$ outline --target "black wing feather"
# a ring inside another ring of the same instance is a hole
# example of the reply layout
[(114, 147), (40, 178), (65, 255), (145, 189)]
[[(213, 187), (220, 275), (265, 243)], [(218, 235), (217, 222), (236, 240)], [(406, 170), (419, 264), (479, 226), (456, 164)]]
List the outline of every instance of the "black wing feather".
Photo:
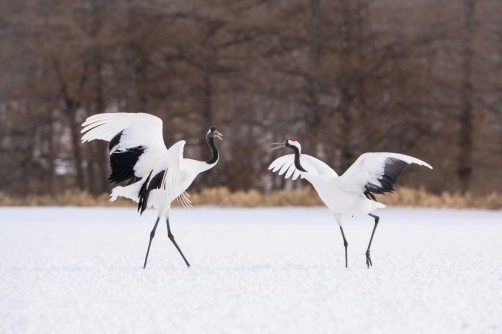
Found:
[(149, 175), (145, 182), (143, 184), (139, 192), (139, 197), (138, 210), (141, 214), (145, 211), (147, 207), (148, 199), (150, 192), (155, 189), (160, 189), (162, 185), (162, 181), (164, 177), (166, 170), (163, 170), (150, 179), (153, 170)]
[[(140, 156), (145, 152), (145, 148), (141, 146), (136, 147), (127, 149), (123, 151), (115, 150), (110, 156), (110, 163), (112, 171), (108, 179), (110, 183), (115, 182), (116, 184), (125, 181), (129, 181), (127, 185), (130, 185), (142, 179), (134, 175), (134, 167)], [(123, 132), (122, 130), (109, 141), (109, 153), (113, 149), (120, 145), (120, 142)]]
[(113, 182), (118, 183), (129, 180), (133, 178), (136, 178), (136, 181), (142, 179), (135, 176), (134, 171), (134, 167), (138, 160), (145, 150), (141, 145), (137, 147), (131, 148), (121, 152), (115, 151), (110, 157), (110, 163), (112, 171), (108, 179), (110, 184)]
[(109, 143), (109, 151), (110, 151), (116, 146), (119, 144), (121, 137), (123, 133), (123, 130), (116, 135), (115, 135)]
[(381, 185), (376, 185), (370, 182), (365, 185), (364, 195), (369, 199), (377, 200), (373, 194), (383, 194), (387, 192), (393, 192), (394, 190), (393, 186), (397, 181), (401, 175), (408, 165), (408, 163), (398, 159), (389, 157), (385, 160), (384, 171), (382, 177), (378, 180)]

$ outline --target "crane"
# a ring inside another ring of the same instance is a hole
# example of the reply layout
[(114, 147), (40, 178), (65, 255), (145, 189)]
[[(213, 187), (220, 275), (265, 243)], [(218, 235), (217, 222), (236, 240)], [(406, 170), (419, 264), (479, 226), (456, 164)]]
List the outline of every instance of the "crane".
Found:
[(347, 252), (348, 243), (345, 236), (342, 225), (342, 215), (368, 215), (374, 218), (374, 226), (366, 253), (366, 264), (369, 269), (372, 264), (370, 253), (371, 244), (380, 218), (370, 212), (386, 206), (376, 201), (374, 194), (382, 194), (394, 191), (393, 187), (406, 167), (412, 163), (432, 168), (429, 164), (410, 156), (394, 153), (363, 153), (340, 177), (330, 166), (318, 159), (309, 155), (301, 154), (301, 144), (294, 138), (290, 138), (282, 142), (273, 143), (273, 150), (285, 147), (292, 149), (294, 153), (280, 157), (273, 161), (269, 168), (273, 172), (279, 172), (279, 176), (285, 174), (286, 179), (291, 176), (294, 181), (300, 176), (310, 182), (322, 200), (330, 210), (340, 228), (345, 248), (345, 266), (348, 267)]
[(214, 141), (215, 137), (222, 140), (222, 135), (213, 125), (206, 134), (206, 140), (212, 152), (212, 157), (206, 161), (200, 161), (183, 158), (183, 150), (186, 142), (182, 139), (167, 149), (163, 139), (163, 124), (161, 118), (145, 113), (104, 113), (91, 116), (82, 124), (82, 143), (98, 139), (108, 141), (111, 167), (112, 172), (108, 179), (110, 183), (128, 182), (125, 186), (116, 186), (112, 191), (110, 201), (114, 201), (120, 196), (138, 202), (138, 211), (142, 214), (147, 207), (154, 207), (159, 213), (151, 234), (143, 268), (146, 268), (150, 248), (159, 220), (165, 216), (168, 236), (182, 257), (187, 267), (191, 267), (175, 240), (171, 230), (169, 218), (170, 214), (171, 202), (177, 198), (186, 207), (191, 207), (189, 196), (185, 191), (199, 174), (210, 169), (216, 165), (219, 159), (219, 153)]

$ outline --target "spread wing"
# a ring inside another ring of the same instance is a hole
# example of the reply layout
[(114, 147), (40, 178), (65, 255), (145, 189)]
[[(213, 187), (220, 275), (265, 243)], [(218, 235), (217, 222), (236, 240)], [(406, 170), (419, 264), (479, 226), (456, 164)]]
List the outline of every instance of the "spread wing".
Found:
[(393, 186), (401, 175), (404, 170), (408, 165), (413, 163), (433, 169), (430, 165), (418, 159), (405, 155), (393, 153), (365, 153), (359, 157), (339, 179), (340, 184), (340, 188), (348, 192), (360, 193), (364, 194), (367, 198), (375, 200), (374, 194), (382, 194), (394, 191)]
[[(300, 176), (302, 172), (297, 170), (294, 163), (295, 155), (293, 154), (289, 154), (278, 158), (272, 162), (268, 169), (274, 172), (279, 171), (279, 175), (286, 173), (285, 177), (286, 179), (293, 175), (293, 180), (295, 180)], [(331, 176), (336, 177), (337, 175), (335, 171), (330, 167), (326, 164), (320, 160), (314, 157), (308, 155), (302, 154), (300, 157), (300, 162), (303, 167), (309, 174)]]
[(82, 124), (83, 128), (81, 132), (85, 133), (82, 138), (82, 142), (86, 142), (97, 139), (109, 141), (110, 160), (112, 171), (108, 181), (117, 183), (129, 180), (131, 184), (142, 178), (147, 177), (155, 166), (157, 162), (167, 150), (163, 140), (162, 125), (162, 120), (155, 116), (143, 113), (105, 113), (91, 116)]
[(157, 163), (142, 186), (139, 193), (139, 198), (138, 211), (142, 212), (147, 208), (149, 195), (152, 190), (159, 189), (174, 197), (177, 197), (184, 207), (192, 207), (191, 202), (188, 197), (190, 196), (182, 189), (180, 172), (181, 164), (183, 157), (183, 151), (186, 141), (182, 140), (173, 145), (170, 149), (166, 151)]

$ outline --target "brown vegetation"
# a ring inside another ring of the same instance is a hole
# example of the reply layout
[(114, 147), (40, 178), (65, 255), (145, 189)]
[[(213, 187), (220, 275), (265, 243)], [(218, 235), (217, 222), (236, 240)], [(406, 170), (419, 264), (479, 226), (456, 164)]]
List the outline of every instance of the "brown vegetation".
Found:
[(80, 124), (90, 115), (106, 112), (147, 112), (163, 118), (165, 143), (168, 147), (178, 140), (186, 139), (185, 157), (205, 160), (210, 155), (203, 136), (213, 124), (225, 135), (218, 166), (200, 177), (194, 185), (199, 191), (205, 187), (225, 186), (233, 192), (257, 189), (262, 193), (299, 186), (266, 172), (267, 165), (283, 152), (268, 150), (272, 142), (295, 136), (302, 144), (304, 153), (317, 156), (341, 174), (361, 153), (381, 151), (409, 154), (430, 163), (435, 170), (408, 168), (399, 184), (413, 188), (423, 187), (434, 194), (462, 192), (485, 196), (502, 188), (502, 2), (473, 0), (383, 0), (292, 0), (274, 1), (252, 0), (184, 1), (138, 0), (0, 0), (0, 192), (24, 198), (29, 194), (59, 198), (64, 193), (78, 189), (95, 195), (107, 192), (111, 187), (106, 181), (109, 169), (105, 142), (80, 143)]
[[(269, 207), (292, 206), (320, 206), (324, 205), (314, 190), (310, 186), (299, 190), (283, 191), (276, 191), (266, 194), (262, 194), (255, 190), (231, 192), (225, 187), (209, 188), (190, 196), (194, 206), (211, 205), (225, 207)], [(461, 209), (470, 208), (498, 210), (502, 209), (502, 195), (493, 193), (487, 196), (473, 196), (469, 193), (462, 195), (458, 193), (452, 194), (446, 192), (441, 195), (435, 195), (427, 192), (423, 189), (414, 189), (399, 187), (396, 192), (386, 195), (377, 195), (379, 201), (389, 206), (428, 207), (440, 208), (444, 207)], [(47, 195), (30, 195), (23, 198), (12, 198), (0, 192), (0, 206), (92, 206), (119, 207), (123, 206), (132, 207), (137, 206), (132, 201), (120, 198), (113, 202), (109, 202), (109, 196), (105, 194), (98, 196), (93, 196), (87, 192), (73, 191), (60, 196), (54, 197)], [(181, 206), (178, 202), (174, 201), (173, 206)]]

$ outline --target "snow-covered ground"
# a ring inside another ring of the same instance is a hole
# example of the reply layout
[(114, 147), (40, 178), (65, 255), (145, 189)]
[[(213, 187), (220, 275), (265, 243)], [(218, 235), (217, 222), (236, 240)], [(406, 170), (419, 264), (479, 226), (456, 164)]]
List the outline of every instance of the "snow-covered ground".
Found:
[(150, 232), (155, 220), (155, 211), (148, 211), (140, 218), (133, 208), (0, 208), (0, 333), (465, 333), (502, 333), (502, 212), (465, 210), (403, 209), (385, 209), (376, 212), (381, 218), (372, 247), (373, 269), (366, 269), (364, 255), (373, 225), (371, 217), (344, 217), (344, 226), (349, 245), (349, 269), (344, 268), (344, 248), (339, 228), (326, 208), (293, 208), (243, 209), (203, 207), (190, 210), (174, 209), (171, 214), (171, 225), (177, 241), (192, 266), (189, 270), (167, 237), (165, 222), (159, 225), (152, 247), (147, 269), (142, 268)]

